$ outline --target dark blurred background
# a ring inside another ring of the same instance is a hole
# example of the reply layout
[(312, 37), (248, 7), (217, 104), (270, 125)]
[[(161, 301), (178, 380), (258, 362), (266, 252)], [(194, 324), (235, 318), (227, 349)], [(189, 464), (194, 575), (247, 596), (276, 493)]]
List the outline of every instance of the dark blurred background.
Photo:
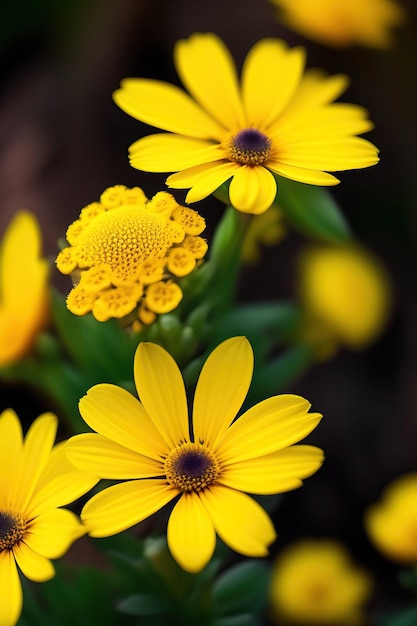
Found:
[[(398, 475), (417, 468), (417, 331), (416, 254), (417, 214), (415, 185), (417, 166), (417, 88), (417, 8), (414, 0), (401, 0), (408, 13), (407, 22), (396, 31), (395, 46), (386, 52), (356, 47), (340, 50), (313, 43), (279, 24), (269, 0), (213, 0), (204, 3), (187, 0), (18, 0), (0, 5), (1, 94), (0, 99), (0, 234), (14, 213), (23, 207), (36, 213), (42, 227), (45, 254), (55, 257), (58, 241), (83, 206), (97, 199), (104, 189), (112, 184), (141, 185), (148, 196), (164, 188), (165, 175), (145, 174), (129, 167), (126, 148), (135, 140), (152, 130), (127, 116), (112, 102), (111, 94), (124, 76), (147, 76), (178, 83), (172, 60), (173, 43), (195, 31), (215, 31), (229, 46), (239, 66), (252, 44), (265, 36), (282, 37), (291, 45), (304, 44), (308, 49), (307, 66), (318, 66), (330, 73), (348, 73), (352, 84), (342, 99), (368, 107), (376, 128), (366, 136), (381, 149), (381, 163), (372, 169), (341, 173), (342, 184), (332, 190), (359, 240), (377, 254), (387, 267), (394, 285), (395, 303), (390, 326), (379, 342), (364, 352), (341, 351), (333, 360), (319, 365), (287, 390), (305, 395), (325, 418), (311, 441), (325, 449), (327, 459), (323, 469), (300, 490), (287, 496), (275, 517), (280, 539), (276, 549), (301, 536), (336, 536), (348, 544), (357, 561), (373, 569), (380, 579), (376, 602), (394, 608), (402, 598), (396, 582), (397, 567), (381, 558), (368, 543), (362, 528), (362, 515), (366, 506), (377, 498), (383, 486)], [(263, 253), (264, 272), (249, 268), (241, 280), (240, 299), (293, 297), (295, 250), (304, 243), (302, 237), (292, 232), (282, 244)], [(10, 405), (32, 419), (42, 408), (42, 400), (9, 386), (1, 386), (0, 410)], [(212, 230), (222, 208), (211, 198), (198, 205)]]

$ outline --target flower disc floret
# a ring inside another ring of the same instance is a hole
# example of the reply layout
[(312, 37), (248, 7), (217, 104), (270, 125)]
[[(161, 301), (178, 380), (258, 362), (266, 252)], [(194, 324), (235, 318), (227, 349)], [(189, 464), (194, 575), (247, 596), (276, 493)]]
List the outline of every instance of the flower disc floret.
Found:
[[(171, 296), (165, 299), (164, 307), (153, 308), (153, 298), (146, 295), (150, 286), (156, 284), (160, 288), (193, 271), (202, 258), (202, 240), (199, 236), (205, 228), (205, 221), (195, 210), (179, 205), (170, 193), (160, 192), (149, 201), (140, 188), (129, 189), (121, 184), (103, 191), (99, 202), (92, 203), (82, 209), (79, 218), (67, 229), (67, 238), (70, 245), (60, 252), (56, 261), (58, 269), (65, 274), (72, 274), (74, 286), (67, 299), (67, 305), (70, 311), (77, 315), (84, 315), (91, 311), (98, 321), (105, 321), (111, 317), (123, 318), (139, 311), (143, 302), (154, 313), (171, 312), (183, 298), (181, 288), (175, 283), (175, 289), (166, 287)], [(186, 240), (186, 248), (181, 247)]]
[(165, 471), (168, 482), (179, 489), (183, 492), (198, 492), (212, 484), (216, 479), (219, 473), (219, 466), (215, 456), (208, 447), (199, 444), (193, 443), (189, 443), (176, 448), (170, 452), (165, 462)]
[(12, 550), (14, 546), (18, 545), (24, 536), (27, 528), (27, 523), (25, 519), (22, 515), (13, 513), (13, 512), (0, 510), (0, 552), (4, 550)]

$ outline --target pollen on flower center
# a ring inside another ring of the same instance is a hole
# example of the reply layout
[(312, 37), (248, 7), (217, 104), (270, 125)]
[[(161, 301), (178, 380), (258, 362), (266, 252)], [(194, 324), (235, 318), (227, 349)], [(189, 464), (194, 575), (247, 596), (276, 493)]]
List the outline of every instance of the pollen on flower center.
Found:
[(171, 451), (167, 457), (165, 463), (165, 471), (168, 482), (179, 489), (184, 492), (199, 492), (214, 482), (219, 473), (219, 465), (213, 453), (206, 447), (200, 444), (192, 443), (187, 443)]
[(27, 525), (26, 521), (22, 516), (13, 514), (14, 513), (8, 512), (0, 511), (0, 553), (4, 550), (10, 550), (24, 538)]
[(242, 164), (253, 165), (261, 165), (270, 157), (272, 142), (264, 133), (254, 128), (249, 128), (240, 131), (232, 137), (229, 144), (230, 156), (231, 160), (235, 161)]

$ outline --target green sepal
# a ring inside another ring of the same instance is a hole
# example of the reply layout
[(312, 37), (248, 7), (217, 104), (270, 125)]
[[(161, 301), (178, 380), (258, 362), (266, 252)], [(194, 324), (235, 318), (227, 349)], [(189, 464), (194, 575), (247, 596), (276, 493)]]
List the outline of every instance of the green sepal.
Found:
[(253, 615), (259, 613), (266, 605), (270, 579), (270, 568), (265, 562), (253, 560), (242, 562), (232, 567), (222, 574), (215, 582), (213, 588), (213, 603), (222, 617), (231, 616), (236, 616), (236, 614), (248, 614)]

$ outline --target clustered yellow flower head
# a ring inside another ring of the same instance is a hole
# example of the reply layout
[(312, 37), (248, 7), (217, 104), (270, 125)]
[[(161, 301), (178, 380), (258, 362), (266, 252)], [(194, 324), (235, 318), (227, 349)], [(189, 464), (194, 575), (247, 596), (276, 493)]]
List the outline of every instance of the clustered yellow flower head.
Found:
[(386, 486), (379, 501), (369, 507), (365, 514), (364, 522), (366, 530), (371, 541), (382, 554), (396, 562), (404, 564), (417, 565), (417, 471), (398, 477)]
[(332, 539), (309, 540), (305, 539), (290, 545), (282, 551), (274, 564), (270, 590), (270, 601), (272, 616), (277, 619), (278, 624), (293, 624), (311, 626), (358, 626), (367, 623), (364, 612), (364, 605), (369, 599), (372, 588), (371, 577), (363, 570), (354, 565), (349, 554), (343, 545)]
[(301, 46), (291, 49), (282, 40), (264, 39), (255, 44), (244, 61), (240, 82), (231, 54), (217, 35), (197, 33), (176, 43), (174, 58), (178, 74), (191, 95), (173, 85), (156, 80), (125, 78), (113, 96), (116, 103), (127, 113), (139, 120), (169, 132), (150, 135), (136, 141), (130, 148), (130, 164), (137, 169), (153, 172), (176, 172), (167, 178), (168, 187), (189, 189), (185, 201), (195, 202), (208, 196), (228, 180), (231, 205), (240, 211), (255, 214), (264, 212), (273, 204), (277, 191), (276, 175), (312, 185), (335, 185), (340, 181), (329, 172), (368, 167), (378, 162), (378, 151), (374, 145), (358, 136), (374, 127), (363, 108), (356, 105), (332, 102), (347, 88), (348, 79), (341, 75), (328, 77), (318, 70), (304, 70), (305, 51)]
[(200, 235), (205, 227), (205, 220), (193, 209), (179, 205), (171, 194), (160, 191), (149, 201), (140, 187), (129, 189), (121, 184), (104, 190), (99, 202), (93, 202), (82, 209), (79, 218), (69, 226), (66, 236), (70, 245), (61, 251), (56, 260), (57, 267), (63, 274), (72, 274), (75, 285), (67, 297), (67, 308), (76, 315), (84, 315), (91, 311), (97, 320), (105, 321), (111, 318), (125, 318), (131, 314), (132, 322), (138, 317), (141, 322), (147, 324), (152, 323), (157, 315), (169, 312), (176, 308), (182, 299), (182, 291), (177, 281), (192, 272), (201, 261), (207, 250), (207, 243)]
[(342, 47), (355, 44), (377, 48), (387, 48), (392, 42), (392, 36), (391, 29), (401, 23), (404, 19), (405, 13), (402, 7), (394, 0), (314, 0), (314, 6), (311, 0), (270, 0), (279, 10), (279, 19), (291, 28), (305, 36), (322, 43), (337, 47)]

